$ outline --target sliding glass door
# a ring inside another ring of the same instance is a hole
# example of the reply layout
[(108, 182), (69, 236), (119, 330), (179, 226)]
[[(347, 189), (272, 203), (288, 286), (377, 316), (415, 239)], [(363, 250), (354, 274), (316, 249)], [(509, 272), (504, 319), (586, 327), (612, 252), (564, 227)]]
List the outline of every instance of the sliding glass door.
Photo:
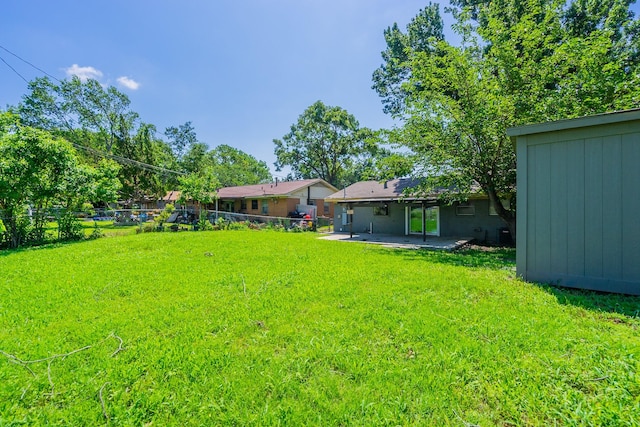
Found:
[(424, 212), (425, 215), (423, 219), (423, 209), (421, 205), (412, 205), (407, 208), (407, 224), (408, 234), (423, 234), (423, 223), (426, 227), (426, 233), (424, 234), (438, 236), (439, 234), (439, 210), (438, 206), (426, 208)]

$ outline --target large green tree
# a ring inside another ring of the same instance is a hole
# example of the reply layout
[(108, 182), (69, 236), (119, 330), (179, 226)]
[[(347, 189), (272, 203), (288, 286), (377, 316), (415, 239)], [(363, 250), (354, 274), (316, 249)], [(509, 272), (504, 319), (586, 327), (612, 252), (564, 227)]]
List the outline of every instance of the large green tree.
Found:
[(203, 218), (203, 205), (211, 203), (217, 198), (217, 189), (221, 186), (210, 167), (184, 176), (179, 177), (179, 183), (180, 197), (177, 202), (185, 206), (188, 202), (192, 202), (199, 207), (199, 217)]
[(360, 178), (351, 173), (357, 169), (358, 158), (368, 151), (373, 151), (377, 149), (370, 130), (360, 127), (355, 117), (342, 108), (329, 106), (318, 100), (303, 112), (292, 126), (290, 132), (281, 139), (274, 139), (276, 160), (275, 165), (278, 171), (287, 166), (291, 167), (293, 179), (321, 178), (335, 186), (346, 185)]
[(183, 157), (183, 156), (194, 144), (198, 143), (198, 141), (195, 129), (190, 121), (188, 121), (181, 125), (177, 126), (172, 126), (165, 129), (165, 135), (169, 140), (170, 145), (179, 160)]
[(181, 169), (189, 174), (197, 174), (209, 169), (216, 179), (220, 187), (248, 185), (269, 182), (273, 179), (266, 163), (258, 160), (251, 155), (228, 145), (222, 144), (210, 150), (205, 143), (195, 143), (185, 152), (180, 161)]
[(638, 67), (638, 22), (633, 19), (628, 0), (607, 0), (607, 7), (599, 7), (592, 0), (577, 0), (569, 3), (551, 0), (527, 0), (473, 1), (459, 0), (453, 2), (453, 13), (457, 20), (455, 27), (463, 41), (455, 47), (434, 33), (419, 48), (407, 42), (398, 55), (397, 40), (404, 40), (425, 26), (420, 21), (427, 19), (434, 21), (433, 28), (437, 28), (441, 21), (432, 4), (409, 24), (405, 33), (399, 33), (396, 25), (385, 32), (389, 48), (383, 53), (383, 64), (374, 74), (374, 87), (383, 99), (387, 111), (403, 122), (397, 133), (417, 157), (416, 173), (427, 178), (423, 190), (428, 191), (438, 184), (454, 190), (444, 194), (450, 198), (464, 197), (476, 184), (488, 197), (515, 237), (515, 204), (503, 204), (503, 199), (512, 199), (515, 192), (515, 154), (505, 132), (508, 126), (567, 118), (638, 106), (640, 91)]
[(217, 146), (209, 152), (213, 166), (213, 172), (222, 187), (246, 185), (270, 182), (272, 177), (266, 162), (257, 160), (255, 157), (240, 150), (225, 144)]
[[(175, 167), (177, 161), (170, 145), (157, 137), (155, 126), (140, 121), (139, 115), (131, 109), (129, 98), (112, 86), (104, 87), (97, 81), (90, 79), (82, 82), (78, 77), (73, 78), (56, 83), (47, 78), (39, 78), (29, 83), (30, 92), (24, 96), (21, 103), (16, 110), (25, 125), (45, 130), (57, 136), (64, 137), (80, 150), (85, 161), (96, 164), (103, 157), (114, 159), (122, 164), (119, 177), (123, 185), (121, 192), (121, 199), (137, 199), (144, 195), (158, 195), (163, 193), (169, 185), (176, 182), (173, 175), (165, 170)], [(189, 143), (190, 122), (178, 128), (169, 128), (170, 141), (178, 149)]]
[[(46, 131), (20, 125), (16, 117), (11, 126), (4, 126), (0, 134), (0, 209), (7, 232), (10, 247), (18, 247), (27, 239), (43, 241), (47, 210), (69, 192), (76, 192), (78, 188), (70, 188), (67, 184), (67, 178), (77, 172), (78, 164), (74, 149), (67, 141), (54, 137)], [(26, 215), (27, 210), (31, 213)]]

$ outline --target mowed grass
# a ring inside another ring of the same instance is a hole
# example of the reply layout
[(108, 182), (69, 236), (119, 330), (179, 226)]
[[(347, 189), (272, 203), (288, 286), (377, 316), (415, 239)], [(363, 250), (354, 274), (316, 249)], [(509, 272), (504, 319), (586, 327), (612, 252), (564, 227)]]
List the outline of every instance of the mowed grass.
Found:
[[(114, 225), (114, 221), (101, 221), (81, 220), (80, 223), (83, 229), (85, 237), (90, 237), (93, 232), (97, 228), (102, 235), (111, 237), (128, 235), (136, 233), (136, 229), (138, 229), (140, 225), (128, 225), (124, 226), (120, 225)], [(58, 224), (55, 222), (48, 222), (46, 228), (46, 234), (49, 239), (56, 239), (58, 234)]]
[(524, 283), (514, 278), (513, 251), (450, 253), (386, 249), (371, 245), (318, 240), (314, 234), (241, 231), (193, 233), (150, 233), (11, 252), (0, 252), (0, 425), (438, 425), (613, 425), (640, 425), (640, 381), (639, 298), (564, 291)]

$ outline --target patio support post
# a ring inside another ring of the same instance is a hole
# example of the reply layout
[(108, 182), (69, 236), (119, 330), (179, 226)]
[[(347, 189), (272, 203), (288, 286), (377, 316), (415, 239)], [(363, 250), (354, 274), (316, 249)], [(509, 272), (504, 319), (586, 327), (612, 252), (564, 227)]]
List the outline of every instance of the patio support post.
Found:
[[(350, 238), (353, 238), (353, 213), (352, 213), (349, 215), (350, 233)], [(352, 212), (353, 212), (351, 204), (349, 204), (348, 207), (348, 212)]]
[(422, 232), (423, 242), (426, 242), (426, 212), (425, 205), (424, 201), (421, 201), (422, 215)]

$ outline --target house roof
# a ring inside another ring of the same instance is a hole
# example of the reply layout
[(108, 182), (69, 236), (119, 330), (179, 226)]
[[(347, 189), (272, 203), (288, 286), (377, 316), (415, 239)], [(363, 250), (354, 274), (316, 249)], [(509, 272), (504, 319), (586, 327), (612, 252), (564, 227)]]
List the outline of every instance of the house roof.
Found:
[(171, 202), (175, 202), (180, 198), (181, 192), (179, 191), (174, 190), (167, 192), (165, 196), (161, 199), (162, 201)]
[[(421, 180), (417, 178), (399, 178), (382, 182), (378, 181), (363, 181), (355, 183), (325, 198), (325, 201), (337, 203), (350, 202), (387, 202), (404, 200), (405, 201), (424, 201), (435, 202), (441, 194), (447, 191), (454, 191), (453, 187), (448, 188), (440, 187), (436, 187), (427, 195), (412, 195), (408, 190), (418, 186)], [(475, 184), (471, 186), (471, 198), (483, 198), (479, 185)]]
[(419, 180), (414, 178), (400, 178), (383, 182), (375, 181), (363, 181), (355, 183), (325, 198), (326, 201), (337, 202), (335, 203), (354, 201), (362, 202), (373, 201), (395, 201), (401, 199), (407, 200), (416, 199), (415, 197), (407, 197), (404, 191), (410, 188), (416, 187), (419, 183)]
[(219, 199), (242, 198), (253, 198), (276, 197), (286, 197), (295, 192), (317, 184), (324, 186), (333, 191), (338, 191), (335, 187), (321, 179), (306, 179), (308, 180), (290, 181), (283, 181), (271, 183), (221, 188), (218, 192)]

